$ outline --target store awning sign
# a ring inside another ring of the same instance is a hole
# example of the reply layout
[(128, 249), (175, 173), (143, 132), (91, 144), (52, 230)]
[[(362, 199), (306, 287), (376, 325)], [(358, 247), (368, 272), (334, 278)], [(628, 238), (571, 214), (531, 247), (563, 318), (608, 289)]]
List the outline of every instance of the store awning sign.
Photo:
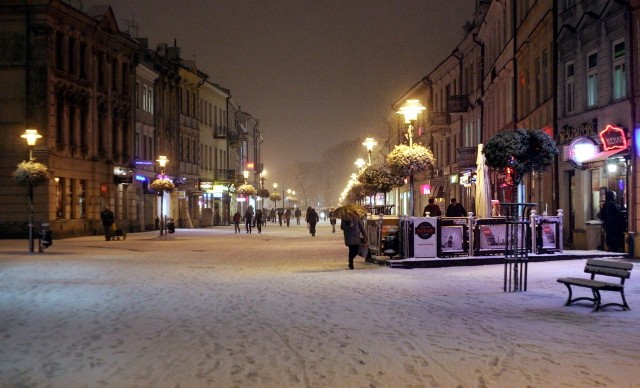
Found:
[(598, 144), (594, 140), (589, 137), (578, 137), (571, 142), (570, 145), (564, 148), (564, 159), (569, 162), (575, 167), (581, 169), (583, 161), (593, 157), (598, 154), (600, 150)]
[(604, 151), (607, 151), (617, 149), (626, 149), (628, 145), (625, 132), (623, 128), (608, 124), (604, 130), (599, 133), (600, 139), (601, 139)]

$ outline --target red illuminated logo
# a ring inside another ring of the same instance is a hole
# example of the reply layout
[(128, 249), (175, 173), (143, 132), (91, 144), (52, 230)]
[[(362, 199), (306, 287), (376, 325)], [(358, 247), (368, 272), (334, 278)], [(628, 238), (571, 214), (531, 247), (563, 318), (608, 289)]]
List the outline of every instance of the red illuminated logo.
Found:
[(616, 149), (626, 149), (628, 145), (625, 133), (623, 129), (619, 127), (611, 125), (607, 125), (605, 129), (599, 133), (600, 139), (601, 139), (604, 151)]

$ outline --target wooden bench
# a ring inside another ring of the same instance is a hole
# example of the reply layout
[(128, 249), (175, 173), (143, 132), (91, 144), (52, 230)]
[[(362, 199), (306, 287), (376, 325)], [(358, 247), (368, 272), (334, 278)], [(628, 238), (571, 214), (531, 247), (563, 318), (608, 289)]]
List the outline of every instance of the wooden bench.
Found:
[[(620, 307), (624, 310), (630, 310), (625, 298), (624, 291), (624, 281), (630, 277), (630, 272), (633, 267), (633, 263), (617, 262), (594, 259), (588, 259), (584, 271), (591, 274), (590, 279), (582, 278), (566, 277), (557, 279), (557, 282), (565, 284), (567, 286), (569, 293), (565, 306), (569, 306), (578, 301), (586, 300), (594, 303), (593, 312), (609, 306), (616, 306)], [(609, 291), (620, 292), (623, 304), (617, 303), (613, 303), (601, 304), (601, 291)], [(582, 297), (572, 298), (572, 286), (590, 288), (592, 292), (593, 297)], [(599, 280), (595, 280), (595, 275), (620, 278), (620, 282), (616, 283)]]

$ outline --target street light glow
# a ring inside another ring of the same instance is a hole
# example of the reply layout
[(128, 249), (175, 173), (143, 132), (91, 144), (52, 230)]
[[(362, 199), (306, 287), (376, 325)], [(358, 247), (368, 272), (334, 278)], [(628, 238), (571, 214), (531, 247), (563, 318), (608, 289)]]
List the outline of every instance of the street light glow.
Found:
[(26, 139), (28, 146), (35, 146), (37, 139), (42, 138), (42, 137), (43, 136), (38, 133), (37, 129), (26, 129), (24, 133), (20, 136), (25, 139)]
[(418, 99), (411, 99), (407, 100), (403, 106), (399, 108), (398, 113), (404, 115), (405, 119), (405, 123), (410, 123), (413, 121), (417, 120), (417, 115), (422, 111), (426, 109), (426, 107), (422, 105)]

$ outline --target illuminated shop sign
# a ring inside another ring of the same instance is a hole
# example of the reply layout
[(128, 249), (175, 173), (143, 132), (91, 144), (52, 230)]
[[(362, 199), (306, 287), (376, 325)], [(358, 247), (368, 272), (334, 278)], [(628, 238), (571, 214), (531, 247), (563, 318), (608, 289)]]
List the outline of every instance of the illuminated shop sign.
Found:
[(605, 129), (599, 133), (600, 138), (605, 152), (606, 151), (617, 149), (626, 149), (628, 145), (625, 133), (623, 129), (619, 127), (612, 125), (607, 125)]
[(422, 184), (420, 187), (420, 192), (424, 195), (430, 195), (431, 193), (431, 185), (429, 184)]
[(574, 139), (569, 146), (565, 148), (565, 160), (567, 160), (576, 167), (578, 167), (582, 161), (586, 160), (593, 157), (599, 153), (599, 148), (597, 144), (594, 140), (589, 137), (579, 137)]

